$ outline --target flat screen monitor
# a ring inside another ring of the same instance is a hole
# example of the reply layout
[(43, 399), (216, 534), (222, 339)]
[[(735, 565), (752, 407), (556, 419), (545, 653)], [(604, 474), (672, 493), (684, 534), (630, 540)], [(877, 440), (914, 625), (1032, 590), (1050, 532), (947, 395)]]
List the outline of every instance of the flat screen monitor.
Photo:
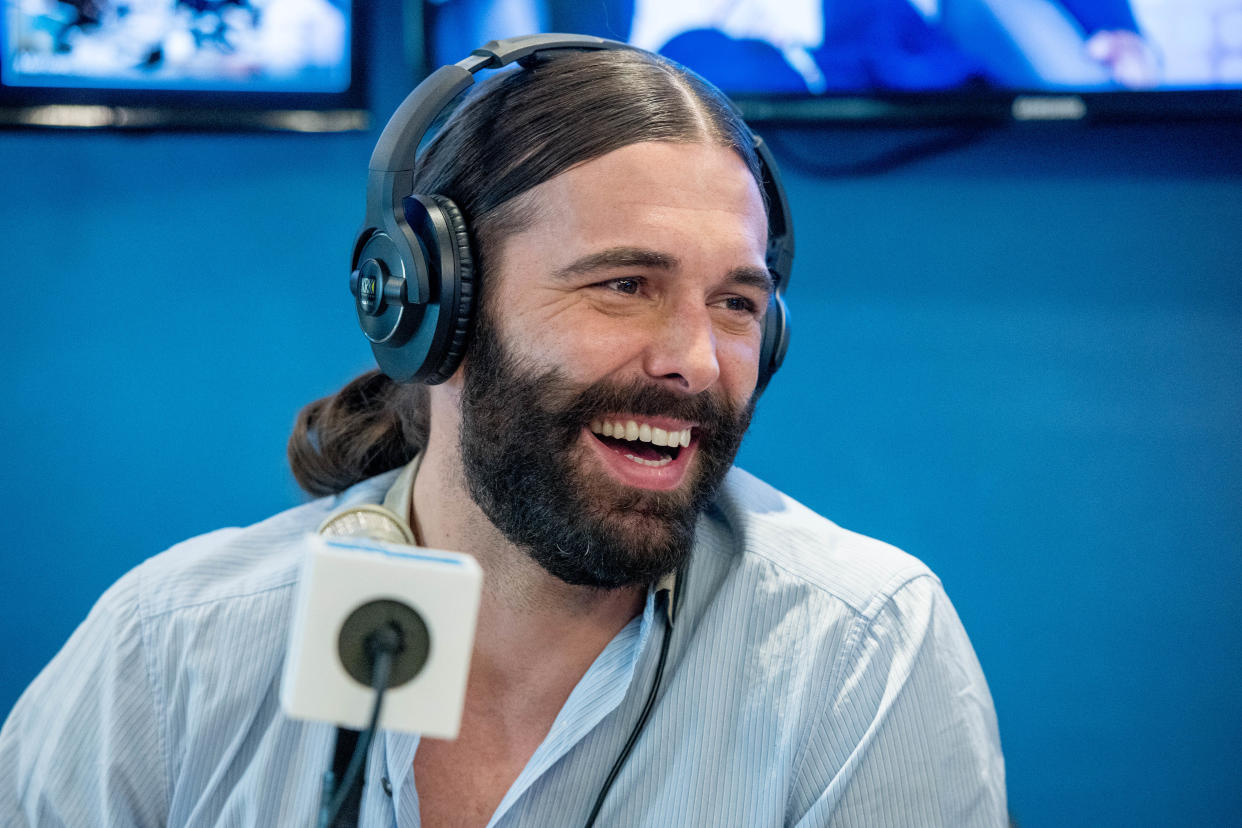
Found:
[(428, 67), (456, 60), (484, 41), (525, 31), (568, 31), (616, 38), (671, 57), (698, 71), (733, 97), (750, 119), (837, 120), (978, 118), (1018, 120), (1235, 117), (1242, 113), (1242, 0), (592, 0), (444, 0), (424, 4)]
[(0, 32), (0, 122), (9, 126), (255, 128), (331, 131), (367, 128), (365, 90), (358, 58), (359, 20), (348, 0), (4, 0)]

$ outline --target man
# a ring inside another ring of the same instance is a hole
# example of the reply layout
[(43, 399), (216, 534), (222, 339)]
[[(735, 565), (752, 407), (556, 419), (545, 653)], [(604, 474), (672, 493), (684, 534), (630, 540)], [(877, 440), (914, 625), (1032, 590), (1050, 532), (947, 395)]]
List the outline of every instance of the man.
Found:
[[(332, 727), (289, 720), (276, 703), (291, 599), (306, 535), (338, 509), (360, 503), (392, 502), (424, 546), (470, 552), (484, 570), (484, 588), (459, 739), (447, 741), (383, 732), (371, 750), (360, 812), (365, 825), (584, 825), (653, 687), (664, 632), (673, 632), (651, 716), (603, 801), (599, 825), (998, 825), (1005, 819), (1003, 768), (991, 700), (974, 654), (940, 584), (923, 565), (891, 547), (845, 532), (730, 465), (755, 402), (764, 314), (774, 288), (764, 262), (768, 225), (750, 133), (712, 88), (662, 59), (628, 50), (559, 53), (486, 82), (440, 132), (416, 168), (415, 191), (451, 198), (470, 225), (482, 304), (463, 363), (442, 385), (401, 385), (372, 373), (303, 411), (289, 447), (295, 476), (318, 500), (258, 524), (193, 539), (141, 565), (115, 585), (18, 704), (0, 736), (0, 817), (21, 824), (306, 825), (315, 818), (321, 772), (331, 762)], [(667, 576), (676, 573), (676, 624), (666, 626)]]

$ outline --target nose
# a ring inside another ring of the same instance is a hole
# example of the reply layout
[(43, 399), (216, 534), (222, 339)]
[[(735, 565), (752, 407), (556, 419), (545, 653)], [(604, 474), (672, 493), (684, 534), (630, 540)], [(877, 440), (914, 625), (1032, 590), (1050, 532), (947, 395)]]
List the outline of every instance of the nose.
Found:
[(648, 376), (685, 393), (696, 394), (710, 388), (720, 376), (716, 336), (708, 308), (701, 305), (697, 307), (684, 307), (671, 308), (651, 321), (652, 328), (644, 355), (644, 368)]

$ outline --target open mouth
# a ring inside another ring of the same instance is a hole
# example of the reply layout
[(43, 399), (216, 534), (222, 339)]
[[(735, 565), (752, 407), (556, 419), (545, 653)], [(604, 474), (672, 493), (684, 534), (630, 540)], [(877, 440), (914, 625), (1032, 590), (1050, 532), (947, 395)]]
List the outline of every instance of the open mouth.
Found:
[(589, 429), (595, 438), (612, 451), (637, 464), (654, 468), (664, 467), (674, 462), (681, 454), (683, 448), (690, 446), (693, 435), (693, 428), (689, 427), (674, 429), (663, 428), (644, 421), (631, 419), (595, 420), (590, 423)]

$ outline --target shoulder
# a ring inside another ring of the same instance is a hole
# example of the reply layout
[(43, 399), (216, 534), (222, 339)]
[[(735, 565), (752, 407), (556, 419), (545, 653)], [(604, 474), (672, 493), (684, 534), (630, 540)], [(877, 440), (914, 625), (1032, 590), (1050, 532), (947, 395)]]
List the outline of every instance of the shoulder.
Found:
[(329, 514), (346, 504), (381, 501), (391, 476), (385, 475), (359, 484), (339, 496), (323, 498), (292, 508), (250, 526), (221, 529), (180, 543), (139, 565), (119, 581), (96, 607), (130, 629), (131, 646), (141, 657), (141, 676), (155, 711), (169, 779), (184, 780), (167, 794), (174, 814), (189, 801), (209, 794), (195, 785), (204, 780), (182, 774), (188, 767), (223, 766), (236, 746), (248, 740), (275, 738), (264, 735), (278, 727), (287, 739), (303, 738), (274, 711), (272, 691), (278, 686), (307, 538)]
[[(764, 642), (754, 650), (790, 675), (781, 697), (799, 711), (799, 735), (792, 740), (794, 775), (786, 818), (801, 824), (836, 824), (829, 815), (885, 808), (877, 824), (992, 825), (1004, 810), (1004, 774), (996, 718), (987, 684), (964, 629), (938, 578), (921, 561), (891, 545), (842, 528), (743, 471), (733, 469), (721, 493), (711, 526), (714, 566), (724, 573), (718, 590), (744, 617), (737, 626)], [(893, 778), (918, 802), (940, 801), (949, 817), (928, 820), (904, 810), (893, 798)], [(927, 741), (925, 733), (947, 734)]]
[(850, 613), (864, 616), (873, 615), (894, 593), (915, 582), (939, 590), (939, 580), (922, 561), (892, 545), (843, 528), (743, 470), (735, 468), (729, 474), (717, 500), (717, 508), (730, 541), (724, 554), (737, 556), (736, 566), (766, 570), (770, 579), (822, 593), (822, 597)]
[(224, 529), (186, 541), (138, 565), (109, 588), (59, 652), (29, 686), (0, 729), (0, 813), (24, 808), (40, 822), (95, 824), (108, 813), (112, 824), (156, 824), (186, 822), (176, 808), (194, 806), (203, 790), (180, 773), (185, 768), (223, 768), (230, 750), (253, 750), (253, 734), (275, 719), (265, 704), (283, 656), (284, 638), (301, 556), (299, 540), (335, 508), (352, 500), (380, 499), (387, 485), (382, 477), (337, 496), (304, 504), (249, 527)]
[(316, 531), (323, 519), (345, 504), (382, 500), (389, 474), (363, 482), (341, 494), (300, 505), (249, 526), (225, 528), (186, 540), (138, 565), (120, 579), (100, 598), (79, 631), (82, 635), (110, 642), (106, 648), (130, 648), (145, 666), (142, 673), (169, 721), (186, 723), (194, 718), (197, 701), (206, 693), (218, 701), (235, 701), (240, 705), (272, 682), (280, 666), (308, 535)]
[(167, 614), (272, 592), (286, 591), (296, 584), (303, 553), (303, 540), (308, 533), (313, 533), (327, 516), (346, 505), (381, 500), (395, 471), (360, 483), (338, 495), (321, 498), (284, 511), (250, 526), (224, 528), (186, 540), (147, 560), (131, 571), (110, 591), (122, 594), (137, 602), (136, 611), (142, 619), (153, 619)]

